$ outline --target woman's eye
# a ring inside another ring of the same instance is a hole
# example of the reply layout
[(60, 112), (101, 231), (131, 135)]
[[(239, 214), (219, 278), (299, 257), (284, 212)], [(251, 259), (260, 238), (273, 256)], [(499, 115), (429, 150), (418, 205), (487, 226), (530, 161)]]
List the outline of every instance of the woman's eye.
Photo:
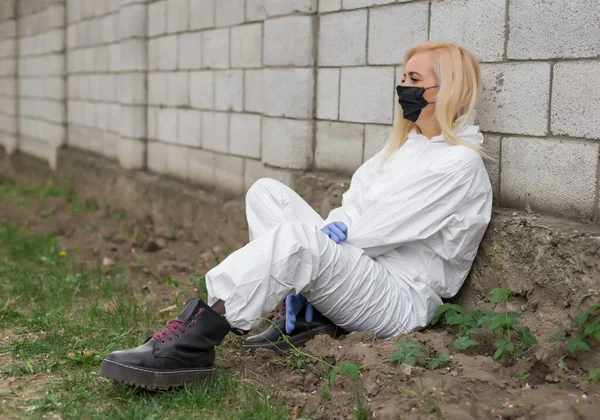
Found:
[(419, 80), (414, 78), (415, 77), (411, 77), (411, 80), (414, 82), (419, 82)]

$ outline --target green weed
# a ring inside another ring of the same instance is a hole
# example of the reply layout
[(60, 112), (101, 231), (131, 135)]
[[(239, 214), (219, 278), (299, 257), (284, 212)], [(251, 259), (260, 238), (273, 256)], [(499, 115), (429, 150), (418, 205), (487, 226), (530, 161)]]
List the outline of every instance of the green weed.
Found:
[(410, 339), (406, 339), (396, 343), (396, 345), (399, 349), (393, 352), (390, 359), (390, 362), (403, 363), (413, 366), (420, 365), (432, 370), (439, 368), (442, 365), (450, 362), (450, 357), (449, 353), (440, 353), (435, 357), (428, 357), (421, 349), (422, 344), (420, 342)]

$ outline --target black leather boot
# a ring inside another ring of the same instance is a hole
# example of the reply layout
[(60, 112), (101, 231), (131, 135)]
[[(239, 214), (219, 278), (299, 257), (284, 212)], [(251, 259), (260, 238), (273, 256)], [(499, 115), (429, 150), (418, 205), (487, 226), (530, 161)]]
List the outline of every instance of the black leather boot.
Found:
[(175, 319), (171, 320), (163, 330), (149, 337), (143, 345), (133, 349), (113, 352), (103, 360), (100, 371), (100, 375), (119, 382), (150, 389), (165, 389), (186, 384), (200, 382), (213, 374), (215, 357), (214, 346), (219, 345), (230, 330), (230, 326), (224, 317), (218, 314), (198, 297), (188, 300), (183, 310)]
[[(313, 306), (313, 319), (311, 323), (305, 322), (305, 311), (304, 309), (297, 315), (295, 327), (289, 336), (290, 343), (297, 347), (301, 347), (318, 334), (327, 334), (335, 338), (348, 332), (334, 324), (317, 310)], [(285, 304), (284, 304), (272, 321), (275, 325), (270, 325), (268, 329), (262, 333), (247, 338), (244, 342), (242, 348), (245, 349), (252, 349), (263, 348), (273, 350), (279, 353), (283, 353), (287, 351), (292, 347), (283, 339), (282, 335), (286, 333), (285, 326), (286, 317), (285, 314)]]

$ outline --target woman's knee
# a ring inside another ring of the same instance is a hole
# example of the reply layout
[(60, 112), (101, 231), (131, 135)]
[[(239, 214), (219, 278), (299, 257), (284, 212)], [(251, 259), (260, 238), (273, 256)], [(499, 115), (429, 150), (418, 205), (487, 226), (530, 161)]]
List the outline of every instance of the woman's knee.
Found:
[(252, 185), (248, 190), (245, 197), (246, 205), (252, 204), (257, 198), (262, 197), (269, 194), (280, 186), (280, 182), (270, 178), (260, 178), (252, 184)]

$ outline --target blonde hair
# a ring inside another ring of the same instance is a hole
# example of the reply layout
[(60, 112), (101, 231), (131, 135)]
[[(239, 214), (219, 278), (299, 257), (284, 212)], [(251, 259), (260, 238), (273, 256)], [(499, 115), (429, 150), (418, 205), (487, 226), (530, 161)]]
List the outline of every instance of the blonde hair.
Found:
[[(480, 86), (480, 68), (474, 55), (468, 50), (453, 43), (437, 42), (427, 42), (411, 47), (406, 53), (404, 59), (404, 65), (415, 55), (419, 53), (428, 53), (434, 60), (434, 72), (437, 78), (439, 89), (436, 101), (435, 116), (446, 140), (453, 145), (462, 145), (473, 149), (485, 158), (489, 158), (481, 146), (461, 139), (454, 133), (453, 129), (470, 120), (473, 115), (478, 93)], [(396, 106), (393, 129), (385, 148), (385, 160), (406, 143), (409, 132), (413, 129), (419, 130), (416, 124), (408, 120), (404, 119), (401, 106)]]

